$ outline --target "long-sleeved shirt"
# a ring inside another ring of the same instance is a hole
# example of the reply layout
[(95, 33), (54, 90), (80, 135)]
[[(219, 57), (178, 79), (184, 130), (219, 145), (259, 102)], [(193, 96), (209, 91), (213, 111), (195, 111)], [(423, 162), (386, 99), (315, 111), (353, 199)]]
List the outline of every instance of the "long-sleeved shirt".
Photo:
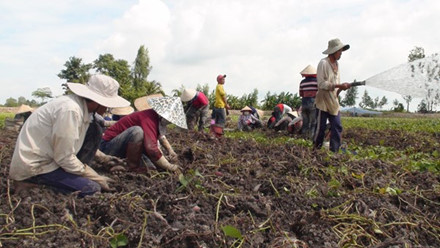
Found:
[(331, 65), (328, 57), (321, 59), (318, 65), (317, 71), (318, 91), (315, 100), (316, 107), (322, 111), (328, 112), (330, 114), (336, 116), (339, 111), (339, 102), (337, 94), (337, 88), (334, 87), (340, 83), (340, 75), (339, 70), (335, 72)]
[(318, 86), (317, 79), (315, 76), (306, 76), (300, 83), (299, 90), (300, 96), (304, 98), (306, 97), (310, 97), (314, 98), (315, 97), (318, 90)]
[(23, 126), (19, 134), (11, 162), (9, 176), (11, 179), (21, 181), (34, 176), (51, 172), (61, 167), (67, 172), (74, 174), (81, 175), (85, 169), (84, 165), (76, 156), (82, 146), (91, 118), (84, 99), (75, 95), (70, 95), (57, 98), (37, 109), (27, 120)]
[(249, 125), (254, 124), (260, 120), (252, 114), (246, 115), (243, 114), (239, 116), (238, 124), (238, 128), (239, 130), (243, 129), (244, 126), (248, 126)]
[(158, 140), (161, 133), (159, 130), (159, 116), (153, 109), (147, 109), (149, 110), (138, 111), (124, 117), (105, 131), (103, 136), (103, 140), (109, 141), (127, 129), (134, 126), (140, 126), (144, 133), (144, 148), (147, 155), (150, 159), (154, 162), (158, 160), (162, 157), (162, 153), (159, 148), (158, 144)]

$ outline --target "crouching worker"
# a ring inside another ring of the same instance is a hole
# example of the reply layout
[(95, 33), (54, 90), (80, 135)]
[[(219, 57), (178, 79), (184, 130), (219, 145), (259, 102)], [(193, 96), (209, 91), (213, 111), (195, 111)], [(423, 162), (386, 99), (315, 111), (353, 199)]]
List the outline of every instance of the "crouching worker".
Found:
[[(177, 171), (179, 166), (168, 161), (177, 162), (177, 155), (172, 148), (165, 136), (166, 130), (166, 125), (172, 123), (182, 128), (187, 129), (186, 121), (181, 100), (177, 97), (163, 97), (159, 94), (139, 98), (135, 100), (135, 106), (138, 111), (126, 116), (105, 131), (100, 146), (100, 150), (104, 153), (122, 158), (126, 158), (129, 171), (140, 173), (147, 173), (147, 168), (142, 162), (142, 155), (145, 154), (153, 163), (156, 166), (166, 170), (173, 171)], [(163, 155), (159, 147), (159, 143), (168, 151), (169, 160)]]
[(129, 102), (117, 95), (119, 87), (118, 82), (112, 78), (104, 75), (92, 75), (87, 84), (71, 83), (66, 84), (74, 94), (57, 98), (35, 110), (25, 123), (18, 137), (10, 167), (9, 178), (26, 183), (47, 185), (56, 191), (64, 193), (79, 192), (79, 196), (91, 195), (103, 189), (108, 190), (111, 179), (100, 175), (88, 166), (96, 153), (102, 134), (93, 117), (95, 112), (103, 115), (108, 107), (117, 107), (128, 106)]
[(247, 106), (242, 109), (241, 110), (242, 113), (239, 118), (238, 123), (238, 130), (241, 131), (250, 131), (253, 129), (262, 127), (262, 122), (256, 116), (252, 114), (252, 109), (249, 107)]
[(271, 116), (268, 121), (268, 127), (269, 129), (273, 129), (277, 123), (281, 120), (284, 115), (285, 114), (293, 110), (292, 109), (292, 108), (285, 104), (280, 103), (275, 106)]
[(276, 122), (273, 128), (276, 131), (282, 131), (286, 130), (289, 131), (288, 128), (289, 125), (298, 115), (297, 111), (288, 111), (285, 116), (281, 118), (278, 122)]
[(209, 101), (205, 94), (202, 92), (197, 91), (193, 89), (185, 89), (181, 96), (181, 101), (186, 103), (184, 110), (185, 110), (188, 130), (193, 130), (196, 123), (198, 123), (198, 131), (203, 131), (206, 122), (208, 118), (209, 110)]

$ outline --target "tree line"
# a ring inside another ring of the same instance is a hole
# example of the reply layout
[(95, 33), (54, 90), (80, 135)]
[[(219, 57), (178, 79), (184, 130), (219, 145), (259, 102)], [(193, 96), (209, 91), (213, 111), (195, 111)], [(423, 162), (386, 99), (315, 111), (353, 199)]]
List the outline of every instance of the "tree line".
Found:
[[(149, 80), (148, 77), (152, 69), (150, 63), (149, 52), (147, 48), (143, 45), (138, 48), (136, 59), (131, 67), (127, 60), (119, 59), (115, 59), (112, 54), (108, 54), (99, 55), (98, 58), (91, 63), (83, 63), (82, 59), (74, 56), (64, 63), (64, 67), (57, 76), (67, 82), (86, 83), (92, 73), (100, 73), (108, 75), (116, 79), (120, 84), (119, 94), (126, 99), (133, 103), (136, 98), (147, 95), (159, 93), (165, 95), (161, 83), (154, 80)], [(245, 94), (240, 97), (229, 94), (227, 96), (228, 102), (232, 109), (240, 109), (246, 106), (252, 106), (265, 110), (271, 110), (279, 103), (283, 103), (298, 109), (301, 105), (301, 97), (296, 93), (287, 92), (275, 93), (267, 92), (262, 101), (258, 101), (258, 90), (254, 88), (251, 93)], [(32, 92), (32, 96), (40, 99), (40, 103), (34, 100), (28, 100), (23, 97), (17, 99), (8, 98), (3, 106), (12, 107), (19, 106), (23, 104), (34, 106), (39, 106), (45, 103), (47, 99), (53, 98), (52, 93), (49, 88), (40, 88)], [(358, 107), (374, 110), (381, 109), (388, 103), (388, 99), (384, 96), (381, 98), (377, 97), (373, 99), (365, 89)], [(352, 87), (346, 91), (344, 98), (340, 99), (341, 106), (346, 107), (355, 106), (358, 95), (358, 87)], [(418, 111), (423, 112), (430, 112), (440, 102), (435, 98), (431, 99), (426, 98), (419, 104)], [(196, 90), (204, 93), (209, 99), (212, 109), (215, 99), (215, 89), (211, 91), (208, 84), (198, 84)], [(408, 57), (408, 62), (425, 57), (423, 48), (419, 47), (415, 47), (410, 53)], [(395, 99), (391, 110), (401, 112), (405, 110), (404, 105)], [(183, 85), (178, 89), (172, 90), (171, 96), (180, 96), (184, 89)], [(412, 100), (412, 96), (403, 96), (406, 103), (406, 111), (409, 111), (409, 104)], [(61, 86), (65, 94), (70, 93), (65, 82)]]

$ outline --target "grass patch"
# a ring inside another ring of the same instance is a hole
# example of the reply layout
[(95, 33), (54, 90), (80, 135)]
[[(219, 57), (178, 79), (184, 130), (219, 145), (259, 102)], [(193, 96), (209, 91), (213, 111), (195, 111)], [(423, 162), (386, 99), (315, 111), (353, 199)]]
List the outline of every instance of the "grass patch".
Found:
[(2, 130), (5, 126), (5, 119), (8, 118), (14, 118), (15, 114), (13, 113), (0, 113), (0, 127)]

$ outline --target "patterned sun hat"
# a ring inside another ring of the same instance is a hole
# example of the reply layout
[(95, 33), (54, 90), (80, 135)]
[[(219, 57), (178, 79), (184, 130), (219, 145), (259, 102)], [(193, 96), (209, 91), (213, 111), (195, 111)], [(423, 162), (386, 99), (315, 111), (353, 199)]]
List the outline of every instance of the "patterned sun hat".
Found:
[(167, 120), (172, 123), (182, 128), (187, 129), (186, 117), (180, 97), (158, 97), (154, 98), (148, 99), (148, 103), (159, 115)]

